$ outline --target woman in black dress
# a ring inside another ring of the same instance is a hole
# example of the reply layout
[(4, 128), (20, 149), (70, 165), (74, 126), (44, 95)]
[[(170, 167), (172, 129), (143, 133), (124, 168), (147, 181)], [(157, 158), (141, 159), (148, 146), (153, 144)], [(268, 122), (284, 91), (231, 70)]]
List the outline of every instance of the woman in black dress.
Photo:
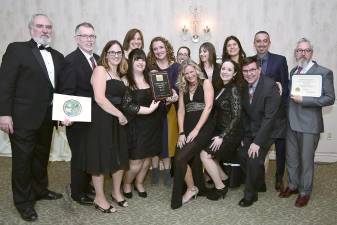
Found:
[(124, 115), (125, 111), (131, 114), (147, 114), (151, 113), (158, 107), (158, 103), (153, 103), (148, 107), (140, 107), (132, 103), (132, 99), (128, 93), (127, 89), (120, 77), (123, 72), (124, 55), (121, 44), (118, 41), (114, 40), (108, 42), (103, 49), (98, 66), (94, 69), (91, 81), (94, 93), (94, 100), (92, 111), (92, 122), (87, 137), (82, 137), (87, 139), (87, 146), (83, 161), (83, 169), (92, 175), (92, 179), (96, 194), (94, 201), (95, 208), (105, 213), (115, 212), (117, 210), (107, 202), (104, 192), (104, 174), (112, 173), (113, 185), (113, 190), (111, 194), (112, 199), (117, 202), (119, 206), (124, 207), (128, 206), (121, 192), (121, 183), (124, 170), (127, 170), (129, 165), (128, 160), (128, 152), (126, 131), (124, 126), (129, 122)]
[[(181, 69), (179, 75), (179, 99), (178, 116), (179, 136), (177, 145), (178, 147), (174, 161), (174, 177), (171, 204), (171, 208), (174, 209), (181, 207), (185, 203), (197, 196), (200, 188), (203, 191), (205, 189), (200, 158), (200, 151), (205, 148), (206, 148), (213, 132), (214, 125), (209, 116), (211, 112), (213, 103), (213, 88), (210, 80), (206, 79), (205, 78), (198, 65), (191, 60), (186, 60), (181, 65)], [(186, 176), (188, 163), (192, 171), (193, 178), (190, 176)], [(185, 194), (183, 194), (184, 186), (184, 179), (185, 179), (187, 187)]]
[[(127, 128), (128, 132), (129, 154), (129, 170), (125, 173), (123, 189), (125, 197), (132, 198), (132, 182), (134, 181), (135, 189), (140, 197), (148, 197), (143, 184), (143, 183), (151, 162), (151, 158), (160, 154), (162, 145), (162, 117), (163, 115), (159, 108), (149, 115), (138, 115), (130, 120)], [(153, 100), (151, 89), (149, 83), (149, 79), (148, 70), (146, 66), (146, 56), (143, 50), (139, 49), (134, 49), (129, 53), (128, 70), (125, 81), (130, 90), (133, 101), (138, 105), (148, 107)]]
[(217, 200), (221, 197), (225, 196), (228, 190), (228, 186), (225, 186), (224, 181), (226, 176), (219, 163), (219, 161), (228, 161), (235, 155), (236, 151), (239, 146), (241, 138), (240, 126), (241, 110), (241, 101), (240, 92), (235, 78), (238, 71), (238, 66), (234, 61), (227, 59), (222, 63), (220, 75), (221, 80), (215, 84), (215, 95), (214, 106), (216, 126), (209, 147), (204, 150), (202, 150), (200, 156), (204, 166), (214, 183), (215, 187), (211, 192), (208, 192), (206, 197), (211, 200)]

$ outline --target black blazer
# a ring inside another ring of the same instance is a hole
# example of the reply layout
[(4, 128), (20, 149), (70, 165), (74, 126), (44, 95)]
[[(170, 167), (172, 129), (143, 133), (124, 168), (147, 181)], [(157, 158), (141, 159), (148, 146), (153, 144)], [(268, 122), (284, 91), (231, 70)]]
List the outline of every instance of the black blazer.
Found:
[(45, 117), (47, 110), (51, 105), (54, 91), (56, 93), (59, 82), (59, 76), (64, 64), (64, 58), (61, 53), (51, 48), (51, 53), (55, 70), (55, 89), (50, 81), (46, 67), (39, 49), (37, 48), (37, 44), (32, 40), (25, 42), (17, 42), (9, 44), (4, 55), (3, 56), (0, 71), (0, 116), (12, 116), (14, 128), (18, 128), (35, 129), (39, 127)]
[[(216, 63), (213, 70), (212, 78), (212, 82), (213, 86), (214, 86), (217, 80), (220, 79), (220, 69), (221, 69), (219, 64)], [(204, 74), (206, 78), (208, 78), (207, 74), (204, 68), (202, 66), (201, 69)]]
[[(87, 97), (93, 97), (93, 90), (90, 82), (93, 70), (90, 65), (85, 56), (79, 48), (78, 48), (65, 57), (66, 64), (65, 65), (64, 70), (60, 79), (61, 79), (59, 90), (62, 94), (66, 94)], [(94, 57), (97, 63), (100, 57), (96, 54), (94, 54)]]
[(243, 88), (243, 95), (242, 102), (243, 116), (244, 136), (254, 138), (254, 143), (260, 146), (264, 146), (270, 141), (272, 132), (274, 127), (274, 123), (278, 113), (279, 107), (281, 100), (276, 83), (271, 78), (264, 76), (260, 76), (260, 77), (253, 96), (252, 103), (249, 102), (248, 86), (246, 83)]

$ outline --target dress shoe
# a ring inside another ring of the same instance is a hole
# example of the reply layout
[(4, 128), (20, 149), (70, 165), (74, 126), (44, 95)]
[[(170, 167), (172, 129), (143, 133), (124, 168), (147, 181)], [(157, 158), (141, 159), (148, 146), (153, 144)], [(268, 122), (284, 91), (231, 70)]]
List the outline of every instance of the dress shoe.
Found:
[(86, 193), (88, 195), (95, 196), (96, 193), (94, 187), (91, 185), (90, 184)]
[(298, 207), (303, 207), (307, 205), (309, 201), (310, 197), (310, 195), (298, 195), (297, 200), (296, 198), (295, 206)]
[(140, 192), (135, 185), (134, 188), (137, 192), (139, 197), (146, 198), (147, 196), (147, 192), (146, 191)]
[(18, 210), (22, 219), (26, 221), (33, 222), (31, 221), (36, 221), (38, 218), (38, 216), (34, 208), (32, 207), (26, 207), (28, 208)]
[(93, 204), (95, 208), (96, 209), (104, 213), (113, 213), (117, 211), (111, 204), (108, 209), (105, 209), (100, 206), (94, 202), (93, 203)]
[(248, 207), (252, 205), (252, 204), (258, 200), (258, 198), (256, 194), (254, 197), (250, 199), (242, 198), (239, 202), (239, 206), (244, 207)]
[(199, 191), (199, 189), (196, 186), (192, 187), (193, 188), (187, 190), (185, 194), (188, 193), (189, 194), (186, 198), (185, 195), (183, 196), (182, 200), (182, 204), (185, 204), (191, 201), (193, 198), (196, 199)]
[(225, 188), (220, 189), (216, 189), (216, 188), (209, 192), (206, 196), (207, 199), (215, 201), (220, 199), (222, 197), (224, 199), (228, 191), (228, 186), (223, 187)]
[(133, 197), (133, 193), (131, 192), (124, 192), (123, 190), (123, 195), (127, 198), (131, 199)]
[(114, 201), (115, 202), (121, 207), (127, 208), (128, 207), (128, 203), (125, 199), (120, 201), (118, 201), (114, 198), (112, 194), (110, 195), (113, 202)]
[(279, 192), (282, 192), (284, 188), (283, 180), (276, 180), (275, 185), (275, 190)]
[(298, 194), (298, 189), (293, 190), (288, 187), (285, 189), (285, 190), (279, 193), (279, 197), (282, 198), (287, 198), (293, 194)]
[(267, 183), (263, 183), (258, 189), (258, 192), (266, 192), (267, 191), (266, 184)]
[(77, 198), (72, 197), (73, 200), (78, 203), (82, 205), (93, 205), (93, 198), (90, 197), (86, 195), (81, 196), (83, 197)]
[(38, 196), (36, 200), (56, 200), (62, 198), (63, 196), (62, 194), (58, 193), (48, 190), (47, 191), (45, 194)]

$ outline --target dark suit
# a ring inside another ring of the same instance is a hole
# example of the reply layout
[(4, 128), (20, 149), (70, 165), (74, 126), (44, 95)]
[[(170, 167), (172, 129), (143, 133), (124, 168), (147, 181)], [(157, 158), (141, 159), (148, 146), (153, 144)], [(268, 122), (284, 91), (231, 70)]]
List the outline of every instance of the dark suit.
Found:
[[(53, 123), (51, 119), (52, 104), (53, 94), (56, 90), (51, 83), (42, 55), (35, 42), (32, 40), (27, 42), (17, 42), (9, 44), (2, 60), (2, 64), (0, 70), (0, 116), (11, 116), (13, 120), (13, 125), (14, 133), (9, 135), (12, 151), (12, 184), (14, 203), (18, 209), (33, 206), (36, 198), (44, 195), (47, 191), (48, 181), (47, 170), (53, 127)], [(59, 73), (64, 65), (64, 58), (62, 54), (55, 50), (51, 49), (51, 54), (54, 66), (55, 74), (55, 87), (58, 86)]]
[[(260, 76), (253, 95), (252, 104), (249, 100), (248, 85), (244, 85), (242, 101), (244, 133), (243, 144), (240, 148), (240, 163), (242, 168), (246, 174), (245, 185), (245, 199), (251, 199), (257, 195), (257, 190), (258, 188), (264, 180), (264, 163), (265, 157), (273, 141), (271, 135), (281, 100), (276, 83), (271, 78), (264, 76)], [(252, 158), (248, 158), (248, 150), (252, 142), (260, 146), (258, 157)]]
[[(212, 77), (212, 83), (214, 87), (215, 82), (219, 79), (220, 79), (220, 69), (221, 71), (220, 65), (216, 63), (213, 70)], [(207, 74), (204, 68), (202, 66), (201, 69), (204, 74), (206, 78), (208, 78)]]
[(271, 78), (276, 82), (280, 82), (282, 86), (282, 99), (279, 113), (278, 118), (275, 122), (276, 124), (272, 136), (274, 140), (276, 152), (276, 164), (277, 164), (275, 177), (277, 181), (281, 181), (284, 175), (285, 167), (285, 141), (286, 131), (287, 115), (286, 111), (289, 94), (288, 84), (289, 82), (289, 78), (287, 62), (285, 57), (280, 55), (275, 54), (268, 52), (266, 56), (267, 58), (265, 68), (265, 72), (262, 74)]
[[(82, 163), (83, 152), (85, 149), (85, 144), (87, 132), (91, 123), (77, 122), (72, 125), (67, 127), (67, 131), (66, 132), (69, 145), (72, 153), (71, 164), (71, 194), (74, 199), (82, 198), (85, 193), (89, 191), (89, 183), (91, 179), (91, 176), (82, 170), (81, 161)], [(79, 48), (74, 51), (65, 57), (66, 64), (60, 84), (60, 92), (65, 94), (88, 97), (93, 97), (93, 90), (90, 81), (93, 70), (85, 56)], [(99, 56), (94, 54), (94, 59), (98, 60)]]

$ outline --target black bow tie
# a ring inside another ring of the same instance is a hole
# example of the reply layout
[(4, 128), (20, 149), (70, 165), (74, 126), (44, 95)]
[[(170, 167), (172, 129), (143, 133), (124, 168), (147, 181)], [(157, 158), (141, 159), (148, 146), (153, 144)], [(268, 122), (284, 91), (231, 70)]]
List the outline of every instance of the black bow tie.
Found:
[(50, 52), (51, 51), (51, 47), (45, 47), (44, 45), (40, 45), (38, 48), (40, 49), (38, 50), (46, 50)]

